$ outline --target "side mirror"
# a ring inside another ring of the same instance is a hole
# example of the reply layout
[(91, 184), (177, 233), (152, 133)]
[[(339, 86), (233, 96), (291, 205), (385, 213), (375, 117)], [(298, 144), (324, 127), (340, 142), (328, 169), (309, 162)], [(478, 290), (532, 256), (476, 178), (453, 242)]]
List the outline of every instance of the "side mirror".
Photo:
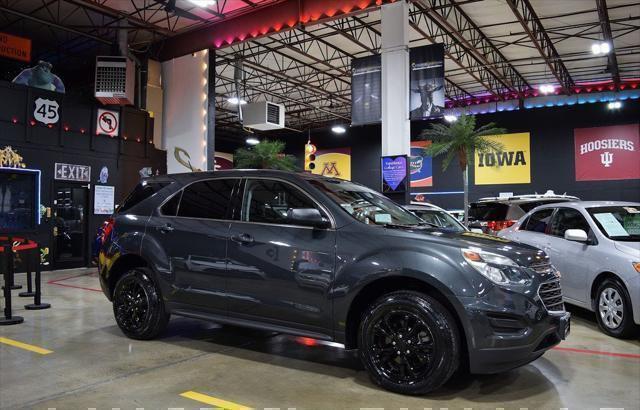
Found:
[(587, 242), (588, 240), (588, 236), (586, 232), (584, 230), (580, 229), (567, 229), (564, 234), (564, 238), (567, 240), (579, 242)]
[(326, 228), (330, 226), (330, 222), (327, 218), (323, 217), (319, 210), (312, 208), (290, 208), (287, 212), (287, 222), (292, 224), (304, 226), (309, 226), (317, 228)]

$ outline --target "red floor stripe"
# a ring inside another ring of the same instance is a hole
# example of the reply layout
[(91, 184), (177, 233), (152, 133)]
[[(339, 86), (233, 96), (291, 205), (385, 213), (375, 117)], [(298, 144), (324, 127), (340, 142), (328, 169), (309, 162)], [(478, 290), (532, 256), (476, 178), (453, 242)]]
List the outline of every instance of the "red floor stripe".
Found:
[(627, 358), (640, 359), (640, 354), (618, 353), (602, 351), (597, 351), (584, 349), (556, 347), (552, 350), (564, 351), (568, 352), (585, 354), (606, 356)]
[(61, 283), (59, 283), (70, 279), (81, 277), (94, 275), (93, 274), (95, 273), (90, 273), (86, 274), (74, 275), (57, 279), (54, 279), (47, 282), (47, 284), (55, 285), (65, 287), (78, 289), (97, 292), (102, 292), (102, 290), (100, 289), (91, 288), (73, 285)]

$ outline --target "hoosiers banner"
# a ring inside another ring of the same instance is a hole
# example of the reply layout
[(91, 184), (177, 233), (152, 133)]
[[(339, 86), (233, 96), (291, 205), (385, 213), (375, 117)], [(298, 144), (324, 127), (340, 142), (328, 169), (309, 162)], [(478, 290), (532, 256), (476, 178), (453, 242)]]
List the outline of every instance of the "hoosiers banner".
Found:
[(410, 49), (410, 120), (419, 120), (438, 117), (442, 117), (444, 113), (445, 98), (444, 75), (444, 44), (434, 44)]
[(475, 185), (482, 185), (507, 184), (531, 183), (530, 164), (530, 133), (512, 133), (485, 137), (501, 144), (505, 147), (502, 152), (489, 152), (483, 153), (475, 152), (475, 159), (474, 168), (475, 174)]
[(374, 56), (365, 57), (352, 60), (352, 76), (351, 83), (352, 105), (352, 124), (357, 125), (380, 122), (382, 116), (381, 93), (381, 55), (372, 55)]
[(640, 155), (638, 151), (640, 144), (640, 123), (627, 125), (574, 129), (575, 153), (575, 167), (576, 181), (614, 180), (635, 179), (640, 179)]

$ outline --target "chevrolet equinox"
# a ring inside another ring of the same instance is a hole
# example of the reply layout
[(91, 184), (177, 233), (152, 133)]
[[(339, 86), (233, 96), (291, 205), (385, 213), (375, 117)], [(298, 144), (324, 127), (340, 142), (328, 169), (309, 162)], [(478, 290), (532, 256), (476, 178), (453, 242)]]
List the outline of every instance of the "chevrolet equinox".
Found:
[(423, 394), (442, 386), (459, 367), (474, 373), (498, 373), (529, 363), (568, 336), (570, 315), (564, 309), (558, 275), (542, 250), (500, 238), (466, 231), (452, 232), (439, 229), (374, 191), (356, 183), (313, 175), (265, 170), (236, 170), (159, 176), (142, 181), (103, 226), (100, 236), (99, 266), (101, 287), (113, 304), (115, 319), (123, 333), (133, 339), (153, 339), (166, 328), (170, 314), (339, 342), (347, 349), (356, 349), (373, 382), (391, 391), (408, 394)]

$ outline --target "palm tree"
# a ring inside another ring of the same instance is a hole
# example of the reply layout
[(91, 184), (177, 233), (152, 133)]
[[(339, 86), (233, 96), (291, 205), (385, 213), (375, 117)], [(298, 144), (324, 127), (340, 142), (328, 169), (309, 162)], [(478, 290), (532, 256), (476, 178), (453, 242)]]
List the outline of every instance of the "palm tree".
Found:
[(447, 169), (456, 156), (463, 176), (464, 196), (464, 225), (468, 225), (468, 208), (469, 204), (468, 197), (468, 168), (473, 159), (474, 152), (485, 153), (491, 151), (504, 151), (504, 145), (484, 137), (491, 135), (505, 134), (506, 130), (498, 127), (492, 122), (476, 129), (476, 120), (474, 116), (461, 115), (456, 121), (449, 124), (435, 123), (421, 133), (420, 137), (432, 141), (432, 144), (424, 149), (424, 153), (432, 157), (444, 156), (442, 163), (443, 172)]
[(293, 156), (284, 154), (285, 143), (281, 141), (275, 141), (263, 140), (258, 144), (249, 148), (240, 148), (235, 151), (234, 159), (236, 168), (255, 169), (274, 169), (291, 171), (296, 169), (295, 160)]

